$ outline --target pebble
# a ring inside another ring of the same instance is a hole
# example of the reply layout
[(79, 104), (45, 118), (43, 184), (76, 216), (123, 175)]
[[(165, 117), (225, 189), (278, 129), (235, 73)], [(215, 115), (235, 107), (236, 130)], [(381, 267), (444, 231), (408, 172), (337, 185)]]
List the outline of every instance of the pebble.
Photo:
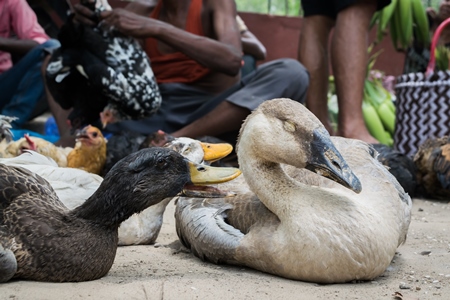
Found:
[(399, 288), (402, 289), (410, 289), (410, 285), (409, 287), (406, 283), (402, 282), (399, 284)]

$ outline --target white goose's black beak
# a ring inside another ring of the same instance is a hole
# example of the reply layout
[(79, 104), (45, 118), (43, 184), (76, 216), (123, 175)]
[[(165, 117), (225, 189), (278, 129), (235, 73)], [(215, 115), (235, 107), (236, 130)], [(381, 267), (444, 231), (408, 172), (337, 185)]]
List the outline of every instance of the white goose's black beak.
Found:
[(308, 169), (320, 175), (328, 178), (352, 190), (357, 193), (360, 193), (362, 189), (361, 183), (359, 180), (350, 168), (340, 153), (335, 147), (330, 138), (328, 132), (325, 130), (316, 130), (313, 134), (313, 140), (311, 144), (311, 158), (306, 167)]

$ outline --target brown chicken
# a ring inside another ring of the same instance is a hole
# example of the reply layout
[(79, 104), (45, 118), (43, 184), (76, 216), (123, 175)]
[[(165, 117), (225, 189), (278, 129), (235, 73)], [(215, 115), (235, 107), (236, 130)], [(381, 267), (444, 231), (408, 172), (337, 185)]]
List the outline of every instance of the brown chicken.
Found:
[(107, 141), (99, 129), (93, 126), (89, 125), (76, 134), (76, 144), (74, 148), (67, 157), (67, 166), (69, 167), (82, 169), (88, 172), (100, 175), (106, 162), (106, 154), (107, 150), (106, 145)]
[(30, 150), (35, 151), (43, 155), (51, 158), (61, 167), (67, 167), (67, 157), (68, 153), (73, 150), (70, 147), (64, 148), (56, 146), (50, 142), (38, 137), (31, 137), (27, 134), (25, 134), (24, 137), (16, 141), (11, 142), (2, 144), (0, 148), (0, 156), (6, 158), (15, 157), (21, 154), (26, 150)]
[(418, 171), (417, 177), (418, 185), (424, 191), (420, 191), (427, 197), (441, 199), (450, 199), (450, 136), (446, 136), (439, 138), (429, 139), (422, 144), (414, 157), (414, 161)]

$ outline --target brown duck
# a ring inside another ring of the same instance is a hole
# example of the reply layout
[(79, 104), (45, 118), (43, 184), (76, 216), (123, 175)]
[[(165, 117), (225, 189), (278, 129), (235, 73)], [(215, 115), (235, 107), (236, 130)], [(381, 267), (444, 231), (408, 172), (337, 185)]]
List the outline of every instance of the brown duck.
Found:
[[(65, 207), (59, 200), (48, 182), (38, 175), (19, 167), (13, 167), (0, 164), (0, 282), (5, 282), (13, 278), (60, 282), (69, 281), (84, 281), (97, 279), (107, 274), (113, 263), (117, 248), (119, 224), (130, 216), (168, 197), (172, 197), (196, 184), (207, 184), (229, 180), (240, 174), (239, 169), (229, 168), (215, 168), (193, 164), (174, 151), (166, 148), (151, 148), (138, 151), (126, 157), (117, 163), (106, 176), (97, 191), (82, 205), (72, 210)], [(195, 193), (200, 194), (197, 188)], [(205, 187), (206, 192), (211, 192)]]

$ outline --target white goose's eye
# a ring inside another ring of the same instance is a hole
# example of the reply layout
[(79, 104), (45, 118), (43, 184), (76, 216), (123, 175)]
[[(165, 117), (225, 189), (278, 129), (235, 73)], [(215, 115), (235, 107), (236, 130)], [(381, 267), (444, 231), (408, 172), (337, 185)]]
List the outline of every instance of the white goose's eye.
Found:
[(295, 124), (292, 121), (286, 120), (283, 125), (284, 125), (284, 129), (289, 132), (295, 132), (296, 128)]

